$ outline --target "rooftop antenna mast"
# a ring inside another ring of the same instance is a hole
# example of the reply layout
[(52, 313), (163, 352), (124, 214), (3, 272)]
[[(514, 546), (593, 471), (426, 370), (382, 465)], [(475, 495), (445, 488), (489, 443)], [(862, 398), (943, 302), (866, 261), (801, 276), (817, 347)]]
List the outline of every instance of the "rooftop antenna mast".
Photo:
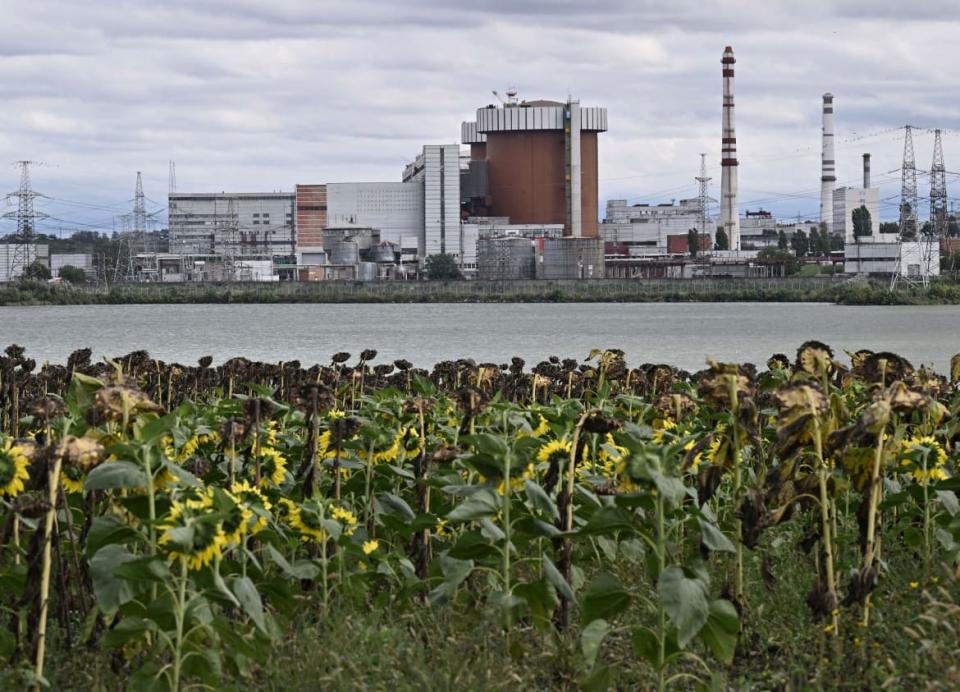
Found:
[(37, 197), (46, 197), (32, 189), (30, 172), (29, 168), (33, 161), (21, 160), (14, 164), (20, 167), (20, 183), (17, 191), (6, 196), (8, 200), (15, 197), (18, 201), (17, 211), (5, 214), (3, 218), (15, 218), (17, 223), (11, 266), (11, 276), (19, 276), (36, 258), (36, 222), (41, 219), (47, 218), (47, 215), (35, 210), (34, 201)]

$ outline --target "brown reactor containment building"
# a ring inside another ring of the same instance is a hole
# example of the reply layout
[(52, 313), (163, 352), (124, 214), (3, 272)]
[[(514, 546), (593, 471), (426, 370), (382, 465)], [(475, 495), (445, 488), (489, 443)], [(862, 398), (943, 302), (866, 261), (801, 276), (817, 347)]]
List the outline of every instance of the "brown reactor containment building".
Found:
[(478, 108), (476, 121), (462, 123), (462, 142), (471, 146), (471, 160), (486, 162), (487, 190), (487, 216), (506, 217), (514, 224), (563, 224), (565, 237), (598, 237), (598, 133), (607, 130), (607, 111), (600, 107), (582, 107), (575, 101), (565, 102), (537, 100)]

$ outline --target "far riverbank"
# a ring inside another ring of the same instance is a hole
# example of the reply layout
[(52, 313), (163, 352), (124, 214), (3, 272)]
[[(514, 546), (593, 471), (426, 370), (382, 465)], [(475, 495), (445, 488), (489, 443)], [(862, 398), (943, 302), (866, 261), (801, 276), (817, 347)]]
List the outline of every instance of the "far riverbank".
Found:
[(42, 283), (8, 284), (0, 289), (0, 305), (166, 304), (271, 303), (542, 303), (625, 302), (648, 303), (679, 302), (780, 302), (829, 303), (847, 305), (960, 305), (960, 284), (940, 279), (925, 290), (904, 285), (891, 292), (886, 281), (819, 277), (792, 277), (780, 279), (696, 279), (690, 280), (634, 279), (382, 282), (124, 284), (105, 286), (52, 286)]

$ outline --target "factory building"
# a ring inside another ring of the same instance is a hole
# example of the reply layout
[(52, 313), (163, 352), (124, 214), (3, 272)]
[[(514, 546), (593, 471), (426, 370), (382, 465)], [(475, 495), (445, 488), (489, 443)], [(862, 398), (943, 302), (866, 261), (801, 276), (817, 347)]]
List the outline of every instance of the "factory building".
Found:
[(476, 110), (476, 121), (461, 124), (461, 140), (471, 148), (470, 168), (481, 175), (484, 167), (488, 191), (485, 198), (471, 197), (477, 204), (470, 211), (478, 214), (481, 199), (489, 215), (509, 218), (512, 224), (563, 224), (565, 236), (578, 237), (598, 237), (598, 134), (607, 130), (607, 113), (604, 107), (583, 107), (576, 101), (563, 102), (543, 100), (517, 102), (514, 92), (501, 107), (492, 105)]
[[(49, 245), (36, 243), (25, 245), (19, 245), (15, 243), (0, 243), (0, 282), (12, 281), (20, 277), (25, 267), (35, 262), (39, 262), (45, 266), (49, 266)], [(13, 266), (18, 260), (18, 266)]]
[(170, 252), (179, 255), (201, 256), (208, 255), (227, 256), (240, 259), (271, 259), (290, 258), (294, 253), (294, 217), (295, 193), (276, 192), (272, 193), (171, 193), (168, 200), (170, 235)]
[(934, 277), (940, 274), (940, 257), (935, 243), (907, 242), (874, 242), (862, 241), (855, 244), (848, 244), (845, 248), (844, 272), (849, 275), (860, 274), (888, 277), (897, 274), (908, 279), (920, 279)]
[(600, 227), (600, 236), (608, 243), (635, 249), (635, 254), (663, 254), (669, 251), (670, 239), (682, 236), (685, 242), (688, 231), (699, 227), (701, 222), (698, 199), (683, 199), (676, 203), (650, 205), (646, 204), (627, 205), (626, 200), (608, 200), (604, 220)]
[(379, 230), (381, 239), (391, 242), (401, 247), (404, 254), (419, 255), (424, 230), (424, 187), (422, 182), (401, 182), (327, 183), (327, 227), (351, 224), (372, 228)]
[[(880, 200), (878, 188), (863, 188), (841, 187), (833, 190), (832, 200), (833, 220), (832, 228), (835, 233), (842, 234), (846, 247), (860, 242), (897, 242), (897, 234), (888, 234), (884, 235), (880, 233)], [(861, 207), (865, 207), (869, 213), (871, 222), (870, 235), (854, 236), (854, 228), (853, 213)]]
[(449, 254), (459, 259), (463, 252), (460, 229), (461, 203), (461, 165), (459, 144), (443, 145), (425, 145), (421, 154), (404, 169), (403, 183), (420, 183), (423, 187), (423, 238), (418, 244), (418, 257), (424, 257), (435, 254)]

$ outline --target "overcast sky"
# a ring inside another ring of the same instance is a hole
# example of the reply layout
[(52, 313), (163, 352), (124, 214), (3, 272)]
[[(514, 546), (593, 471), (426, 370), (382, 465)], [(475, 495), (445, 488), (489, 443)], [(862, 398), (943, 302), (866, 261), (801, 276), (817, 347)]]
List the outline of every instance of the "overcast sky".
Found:
[[(83, 223), (109, 229), (114, 215), (129, 211), (137, 170), (142, 170), (150, 210), (165, 208), (169, 160), (174, 160), (179, 191), (290, 191), (296, 183), (400, 179), (402, 168), (425, 143), (459, 142), (459, 124), (493, 99), (491, 91), (517, 87), (522, 99), (578, 97), (582, 104), (608, 107), (610, 131), (600, 136), (600, 207), (611, 197), (654, 203), (695, 196), (700, 152), (709, 153), (712, 197), (718, 197), (721, 100), (721, 53), (728, 43), (735, 49), (741, 210), (763, 207), (783, 216), (817, 214), (819, 200), (820, 103), (825, 90), (836, 95), (838, 184), (860, 184), (860, 153), (872, 152), (874, 180), (881, 183), (882, 217), (896, 217), (903, 123), (919, 126), (915, 140), (918, 169), (930, 170), (933, 138), (926, 128), (943, 127), (947, 170), (960, 170), (960, 49), (960, 1), (932, 0), (914, 4), (889, 0), (805, 0), (801, 2), (682, 0), (472, 0), (191, 0), (78, 2), (74, 0), (3, 0), (0, 41), (0, 190), (16, 190), (18, 169), (5, 163), (27, 158), (45, 163), (33, 170), (34, 188), (53, 199), (37, 202), (51, 217), (46, 230)], [(920, 196), (928, 195), (928, 177), (920, 175)]]

